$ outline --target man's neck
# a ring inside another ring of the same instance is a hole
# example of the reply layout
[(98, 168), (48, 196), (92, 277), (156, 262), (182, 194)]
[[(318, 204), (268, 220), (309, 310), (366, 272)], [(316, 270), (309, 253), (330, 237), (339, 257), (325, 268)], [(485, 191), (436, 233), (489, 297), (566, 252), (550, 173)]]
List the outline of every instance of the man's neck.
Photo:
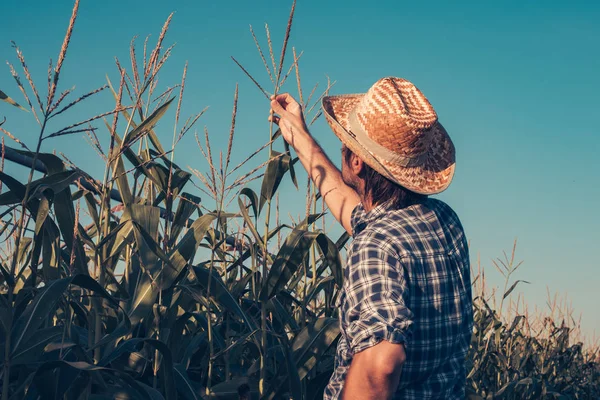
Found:
[(362, 196), (361, 197), (361, 202), (366, 213), (367, 212), (368, 213), (369, 212), (376, 206), (371, 199), (370, 196), (366, 198)]
[[(361, 198), (361, 202), (365, 211), (367, 213), (377, 206), (386, 202), (387, 200), (380, 201), (376, 202), (372, 201), (371, 196), (365, 197), (361, 195), (360, 198)], [(415, 201), (409, 201), (404, 204), (397, 206), (399, 208), (404, 208), (409, 207), (413, 205), (421, 203), (426, 197), (423, 199), (419, 199)]]

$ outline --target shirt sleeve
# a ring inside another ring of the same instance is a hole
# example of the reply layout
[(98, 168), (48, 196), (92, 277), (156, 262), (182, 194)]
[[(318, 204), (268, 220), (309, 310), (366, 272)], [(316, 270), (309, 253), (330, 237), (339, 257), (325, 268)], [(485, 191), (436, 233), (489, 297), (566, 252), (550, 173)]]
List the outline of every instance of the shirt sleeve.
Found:
[(373, 346), (384, 340), (396, 344), (402, 343), (407, 345), (411, 336), (411, 327), (413, 323), (413, 314), (406, 304), (409, 295), (402, 265), (396, 253), (384, 235), (369, 234), (367, 238), (361, 238), (353, 243), (348, 274), (346, 278), (346, 301), (344, 307), (346, 333), (351, 351), (354, 354)]

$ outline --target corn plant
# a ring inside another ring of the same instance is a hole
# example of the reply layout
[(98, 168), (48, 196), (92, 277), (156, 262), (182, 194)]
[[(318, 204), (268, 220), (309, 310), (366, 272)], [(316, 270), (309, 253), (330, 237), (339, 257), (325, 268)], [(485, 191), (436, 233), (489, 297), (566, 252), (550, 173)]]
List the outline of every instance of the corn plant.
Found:
[(599, 349), (597, 345), (585, 346), (578, 328), (578, 323), (566, 306), (557, 306), (556, 298), (548, 303), (550, 314), (530, 314), (526, 305), (519, 299), (512, 303), (510, 308), (503, 307), (518, 284), (529, 282), (518, 280), (512, 282), (511, 277), (522, 263), (515, 263), (516, 240), (511, 254), (492, 262), (505, 279), (504, 289), (500, 293), (499, 305), (494, 292), (486, 288), (484, 272), (480, 269), (474, 279), (474, 331), (467, 362), (467, 379), (469, 399), (584, 399), (597, 398), (600, 394), (600, 365), (598, 361)]
[[(34, 116), (42, 127), (35, 151), (3, 128), (3, 132), (25, 148), (21, 150), (2, 147), (27, 159), (31, 165), (29, 181), (22, 183), (1, 172), (0, 178), (9, 191), (0, 195), (0, 204), (8, 209), (2, 213), (6, 252), (2, 259), (3, 291), (3, 399), (27, 397), (77, 398), (97, 395), (168, 398), (237, 398), (239, 387), (264, 398), (318, 396), (332, 366), (331, 348), (339, 334), (331, 305), (334, 285), (340, 285), (341, 263), (339, 252), (345, 240), (335, 243), (312, 226), (323, 214), (312, 214), (292, 225), (269, 223), (279, 183), (292, 172), (294, 162), (288, 148), (281, 154), (272, 149), (278, 135), (270, 125), (269, 140), (243, 163), (231, 169), (230, 158), (234, 136), (238, 93), (236, 88), (228, 150), (215, 161), (207, 130), (200, 146), (209, 166), (209, 173), (192, 170), (203, 186), (195, 186), (208, 196), (207, 202), (186, 190), (193, 176), (174, 162), (175, 145), (193, 128), (205, 109), (179, 123), (187, 69), (187, 64), (180, 83), (157, 93), (157, 77), (173, 48), (162, 46), (171, 20), (169, 16), (152, 51), (144, 44), (142, 64), (137, 62), (135, 42), (130, 43), (131, 67), (128, 71), (117, 59), (118, 86), (111, 82), (58, 110), (60, 103), (70, 95), (66, 90), (54, 104), (53, 95), (78, 11), (77, 1), (53, 76), (47, 103), (32, 104), (14, 69), (10, 68)], [(65, 158), (40, 151), (44, 142), (53, 137), (84, 132), (107, 166), (100, 182)], [(48, 134), (52, 117), (64, 112), (86, 98), (108, 88), (115, 100), (115, 109)], [(176, 102), (171, 148), (165, 151), (155, 127)], [(272, 72), (278, 90), (297, 64), (298, 56), (287, 74), (282, 73), (293, 13), (293, 7), (279, 63)], [(269, 147), (268, 161), (234, 179), (233, 175), (264, 148)], [(111, 143), (104, 149), (91, 122), (103, 119)], [(40, 96), (19, 49), (17, 54), (36, 100)], [(306, 273), (308, 260), (318, 268), (307, 286)], [(244, 185), (262, 177), (260, 194)], [(273, 252), (272, 241), (288, 231), (284, 243)], [(44, 176), (34, 180), (35, 167), (40, 165)], [(225, 211), (232, 199), (237, 199), (235, 211)], [(3, 93), (3, 100), (17, 104)]]

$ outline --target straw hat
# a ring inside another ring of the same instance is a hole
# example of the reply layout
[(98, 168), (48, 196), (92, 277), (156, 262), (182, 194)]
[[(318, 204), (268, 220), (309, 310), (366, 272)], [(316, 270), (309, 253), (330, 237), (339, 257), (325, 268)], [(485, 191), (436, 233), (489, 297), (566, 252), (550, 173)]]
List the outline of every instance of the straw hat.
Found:
[(376, 82), (366, 94), (355, 94), (324, 97), (322, 101), (323, 110), (329, 124), (341, 141), (367, 164), (385, 177), (414, 192), (422, 194), (433, 194), (441, 192), (449, 186), (455, 171), (455, 148), (447, 132), (439, 122), (435, 111), (425, 96), (410, 82), (402, 78), (388, 77)]

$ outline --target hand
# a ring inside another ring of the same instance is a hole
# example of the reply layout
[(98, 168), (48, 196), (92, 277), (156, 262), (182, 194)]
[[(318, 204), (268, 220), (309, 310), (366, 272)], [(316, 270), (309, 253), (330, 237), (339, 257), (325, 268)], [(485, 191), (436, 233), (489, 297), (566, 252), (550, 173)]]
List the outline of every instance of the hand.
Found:
[(352, 236), (351, 218), (353, 209), (360, 203), (360, 198), (356, 191), (344, 182), (340, 170), (331, 162), (322, 149), (309, 133), (304, 118), (301, 106), (294, 100), (292, 96), (286, 93), (271, 97), (271, 112), (269, 120), (278, 125), (286, 142), (293, 147), (298, 158), (317, 187), (333, 216), (341, 223), (348, 233)]
[[(286, 141), (294, 147), (294, 135), (299, 134), (308, 134), (308, 130), (304, 118), (301, 107), (291, 95), (286, 93), (275, 96), (271, 96), (271, 113), (269, 120), (276, 124), (280, 127), (283, 136)], [(274, 115), (275, 113), (279, 115)]]

